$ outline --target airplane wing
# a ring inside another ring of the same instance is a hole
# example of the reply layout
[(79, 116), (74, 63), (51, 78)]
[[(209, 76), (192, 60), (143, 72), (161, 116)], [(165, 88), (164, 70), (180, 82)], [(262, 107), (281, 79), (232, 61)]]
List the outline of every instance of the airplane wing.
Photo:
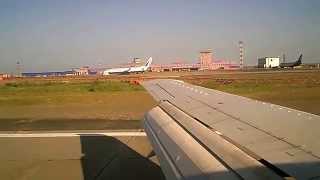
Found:
[(146, 114), (144, 124), (145, 130), (158, 157), (163, 171), (168, 179), (286, 179), (320, 179), (320, 116), (276, 105), (193, 85), (177, 80), (164, 80), (143, 81), (143, 85), (154, 98), (159, 101), (159, 105)]

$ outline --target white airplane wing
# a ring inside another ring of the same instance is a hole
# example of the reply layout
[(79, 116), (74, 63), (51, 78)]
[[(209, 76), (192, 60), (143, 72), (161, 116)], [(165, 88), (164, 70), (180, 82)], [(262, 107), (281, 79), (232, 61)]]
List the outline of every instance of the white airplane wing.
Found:
[(316, 179), (320, 177), (320, 116), (280, 106), (197, 86), (174, 80), (151, 80), (143, 83), (143, 85), (155, 99), (159, 101), (159, 105), (146, 114), (144, 124), (145, 130), (158, 157), (163, 171), (168, 179), (297, 179)]

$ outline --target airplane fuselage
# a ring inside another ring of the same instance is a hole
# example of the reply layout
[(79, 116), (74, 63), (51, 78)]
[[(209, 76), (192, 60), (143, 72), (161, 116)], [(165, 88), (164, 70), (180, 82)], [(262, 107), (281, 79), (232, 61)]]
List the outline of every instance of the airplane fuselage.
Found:
[(118, 74), (123, 74), (138, 73), (142, 73), (146, 71), (150, 66), (152, 62), (152, 57), (150, 57), (145, 65), (136, 67), (117, 68), (108, 69), (103, 72), (103, 75)]
[(298, 66), (302, 64), (302, 54), (300, 55), (298, 60), (294, 62), (284, 63), (282, 63), (278, 66), (281, 68), (292, 68), (296, 66)]

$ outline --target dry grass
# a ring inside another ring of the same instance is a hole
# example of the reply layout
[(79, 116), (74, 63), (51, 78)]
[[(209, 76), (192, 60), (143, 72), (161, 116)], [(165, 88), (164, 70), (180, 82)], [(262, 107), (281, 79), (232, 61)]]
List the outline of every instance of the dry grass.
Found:
[[(56, 129), (92, 129), (141, 127), (141, 121), (144, 113), (151, 109), (156, 103), (148, 93), (141, 86), (128, 84), (126, 81), (136, 79), (141, 76), (92, 77), (68, 78), (45, 78), (23, 79), (0, 82), (0, 130), (19, 130), (48, 129), (52, 128)], [(181, 76), (179, 79), (198, 85), (240, 95), (289, 107), (320, 115), (320, 72), (314, 71), (260, 72), (218, 72), (174, 73), (174, 75)], [(131, 124), (112, 123), (109, 120), (131, 120)], [(153, 73), (144, 75), (144, 78), (155, 78)], [(173, 74), (167, 73), (168, 76)]]
[(231, 93), (273, 103), (320, 115), (320, 72), (310, 72), (307, 71), (303, 72), (299, 72), (255, 73), (240, 73), (218, 74), (202, 76), (186, 76), (184, 79), (194, 84)]
[[(33, 120), (46, 119), (87, 119), (126, 120), (135, 120), (142, 119), (144, 113), (150, 109), (155, 103), (146, 91), (138, 91), (136, 92), (106, 92), (84, 93), (49, 93), (45, 95), (36, 95), (21, 97), (15, 97), (11, 98), (5, 97), (7, 99), (1, 98), (0, 113), (1, 119), (17, 119), (17, 118)], [(3, 103), (7, 101), (7, 104)]]
[(26, 123), (39, 123), (39, 121), (46, 121), (54, 123), (73, 120), (75, 124), (78, 119), (85, 127), (86, 123), (113, 120), (133, 120), (140, 121), (143, 117), (144, 113), (151, 109), (156, 103), (149, 94), (144, 90), (142, 86), (130, 84), (125, 82), (111, 80), (103, 81), (79, 81), (75, 80), (71, 81), (47, 81), (41, 80), (35, 81), (17, 80), (13, 82), (3, 83), (0, 87), (0, 128), (6, 126), (10, 120), (17, 124)]

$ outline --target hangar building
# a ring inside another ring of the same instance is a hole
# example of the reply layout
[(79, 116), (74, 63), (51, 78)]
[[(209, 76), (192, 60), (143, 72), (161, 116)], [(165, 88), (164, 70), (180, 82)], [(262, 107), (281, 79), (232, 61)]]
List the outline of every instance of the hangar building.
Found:
[(272, 68), (279, 67), (280, 63), (280, 57), (266, 57), (262, 58), (259, 58), (258, 61), (258, 68)]

